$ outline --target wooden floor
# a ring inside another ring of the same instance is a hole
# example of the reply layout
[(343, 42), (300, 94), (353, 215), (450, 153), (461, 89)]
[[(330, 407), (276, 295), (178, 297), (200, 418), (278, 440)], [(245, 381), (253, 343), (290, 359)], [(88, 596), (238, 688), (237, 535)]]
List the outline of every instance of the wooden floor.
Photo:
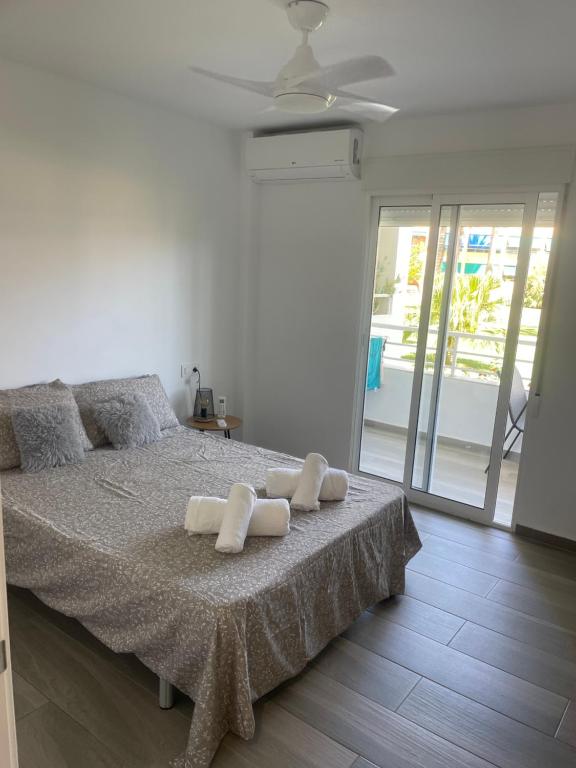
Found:
[[(416, 509), (414, 515), (423, 540), (423, 550), (409, 565), (406, 595), (384, 602), (364, 614), (302, 674), (257, 705), (257, 735), (250, 743), (228, 735), (215, 759), (213, 768), (489, 768), (576, 768), (576, 555), (520, 540), (503, 531), (484, 528)], [(131, 657), (111, 654), (77, 623), (49, 610), (25, 591), (10, 589), (10, 611), (21, 768), (160, 768), (184, 748), (192, 706), (183, 696), (170, 712), (157, 708), (155, 677)]]

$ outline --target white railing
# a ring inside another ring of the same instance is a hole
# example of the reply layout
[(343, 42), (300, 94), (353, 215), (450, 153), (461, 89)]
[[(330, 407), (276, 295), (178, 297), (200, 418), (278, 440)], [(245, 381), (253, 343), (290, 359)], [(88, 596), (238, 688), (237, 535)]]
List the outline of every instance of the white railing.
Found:
[[(459, 374), (468, 376), (474, 371), (465, 365), (458, 365), (459, 356), (464, 356), (468, 359), (476, 359), (480, 362), (487, 360), (494, 361), (496, 370), (500, 368), (499, 364), (503, 359), (503, 353), (506, 337), (487, 334), (476, 334), (464, 332), (448, 331), (448, 336), (454, 340), (449, 350), (450, 354), (450, 365), (449, 370), (445, 370), (445, 374), (454, 377)], [(401, 325), (380, 321), (373, 321), (371, 325), (371, 332), (373, 336), (383, 336), (386, 340), (383, 357), (392, 367), (407, 368), (414, 364), (412, 360), (407, 359), (407, 355), (416, 353), (416, 341), (410, 343), (401, 339), (406, 332), (417, 334), (418, 326)], [(536, 339), (530, 339), (520, 336), (517, 346), (532, 349), (532, 354), (529, 358), (516, 356), (516, 364), (526, 385), (530, 382), (536, 344)], [(474, 349), (462, 349), (462, 343), (467, 340), (471, 342), (480, 342), (484, 344), (493, 344), (496, 348), (490, 352), (480, 352)], [(478, 371), (478, 377), (496, 382), (498, 378), (496, 371), (492, 374), (488, 371)], [(435, 353), (436, 346), (426, 346), (426, 353)], [(437, 335), (438, 331), (434, 329), (429, 329), (429, 335)], [(503, 352), (498, 351), (498, 344)]]

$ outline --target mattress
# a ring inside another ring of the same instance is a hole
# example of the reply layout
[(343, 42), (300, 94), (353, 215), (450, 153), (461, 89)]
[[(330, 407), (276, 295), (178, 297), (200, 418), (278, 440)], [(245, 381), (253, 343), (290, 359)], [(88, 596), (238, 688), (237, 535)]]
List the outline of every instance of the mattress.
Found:
[(273, 466), (301, 466), (293, 457), (180, 427), (165, 431), (163, 440), (142, 448), (116, 451), (108, 447), (88, 453), (83, 463), (26, 475), (15, 469), (1, 473), (8, 583), (31, 589), (44, 603), (76, 619), (114, 651), (134, 653), (149, 668), (189, 695), (195, 703), (187, 749), (175, 764), (179, 768), (207, 768), (222, 738), (229, 730), (248, 740), (254, 733), (253, 701), (296, 674), (368, 606), (404, 590), (404, 568), (421, 545), (402, 491), (392, 485), (352, 475), (347, 500), (322, 504), (319, 513), (293, 513), (290, 534), (283, 538), (248, 538), (243, 553), (231, 556), (214, 551), (215, 536), (188, 536), (183, 527), (187, 499), (192, 495), (227, 496), (231, 484), (238, 481), (251, 483), (263, 497), (266, 469)]

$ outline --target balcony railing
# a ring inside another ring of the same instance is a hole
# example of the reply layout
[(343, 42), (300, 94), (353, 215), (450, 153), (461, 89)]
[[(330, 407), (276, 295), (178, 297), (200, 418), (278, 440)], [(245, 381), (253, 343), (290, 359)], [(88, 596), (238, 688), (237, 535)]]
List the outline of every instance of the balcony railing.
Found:
[[(444, 375), (453, 377), (472, 378), (488, 383), (498, 383), (502, 363), (506, 337), (501, 335), (483, 334), (476, 334), (464, 332), (448, 331), (448, 336), (451, 341), (448, 346), (447, 363), (444, 367)], [(386, 341), (383, 353), (383, 361), (392, 367), (408, 370), (412, 370), (416, 349), (417, 326), (395, 324), (387, 322), (373, 320), (371, 326), (371, 335), (384, 337)], [(531, 378), (536, 340), (521, 335), (518, 342), (518, 353), (515, 361), (525, 384), (528, 388)], [(425, 369), (432, 369), (436, 346), (426, 346), (427, 361)], [(472, 348), (477, 344), (493, 348), (482, 351)], [(429, 329), (429, 338), (438, 335), (437, 329)], [(406, 333), (414, 334), (414, 340), (405, 340)], [(526, 350), (522, 355), (521, 350)]]

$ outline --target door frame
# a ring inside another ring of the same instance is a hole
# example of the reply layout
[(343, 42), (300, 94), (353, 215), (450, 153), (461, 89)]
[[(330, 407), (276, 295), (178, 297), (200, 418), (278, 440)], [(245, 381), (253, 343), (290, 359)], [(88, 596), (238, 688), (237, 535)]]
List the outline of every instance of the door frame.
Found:
[[(529, 250), (525, 261), (526, 273), (521, 279), (524, 287), (529, 267), (530, 251), (539, 195), (546, 192), (558, 194), (554, 223), (554, 236), (547, 268), (545, 288), (535, 353), (523, 443), (523, 449), (529, 439), (531, 420), (537, 417), (542, 396), (542, 373), (544, 362), (545, 339), (548, 331), (552, 289), (555, 277), (561, 225), (567, 190), (567, 184), (542, 184), (535, 185), (446, 189), (412, 189), (395, 192), (388, 190), (366, 192), (365, 238), (362, 298), (358, 338), (352, 432), (350, 444), (349, 467), (350, 471), (372, 479), (376, 478), (405, 489), (404, 482), (385, 479), (359, 470), (367, 369), (369, 331), (372, 313), (374, 275), (377, 253), (379, 207), (430, 206), (432, 210), (426, 267), (429, 277), (428, 260), (432, 251), (433, 230), (439, 220), (434, 211), (435, 204), (456, 204), (501, 202), (514, 195), (517, 202), (535, 203), (531, 224), (528, 220), (525, 206), (522, 229)], [(412, 489), (408, 487), (407, 496), (409, 500), (442, 512), (496, 527), (506, 527), (486, 517), (485, 511), (476, 507)], [(506, 388), (500, 387), (490, 460), (491, 464), (499, 458), (491, 490), (492, 497), (496, 500), (503, 448), (495, 443), (497, 420), (503, 420), (507, 412), (511, 386), (511, 376)], [(510, 340), (510, 325), (508, 331), (503, 366), (508, 356), (508, 365), (513, 369), (520, 323), (519, 314), (514, 345)], [(431, 298), (431, 289), (427, 309), (421, 303), (418, 339), (418, 348), (421, 340), (422, 318), (426, 320), (427, 331)], [(417, 380), (417, 366), (419, 361), (423, 369), (425, 357), (425, 342), (420, 362), (417, 349), (413, 382), (413, 393)], [(514, 294), (521, 310), (523, 294), (516, 280)], [(520, 457), (517, 487), (522, 483), (522, 450)], [(412, 392), (410, 416), (418, 412)], [(413, 464), (413, 453), (407, 443), (407, 457)], [(513, 531), (516, 512), (514, 504), (511, 527)], [(409, 425), (408, 439), (411, 434)]]

